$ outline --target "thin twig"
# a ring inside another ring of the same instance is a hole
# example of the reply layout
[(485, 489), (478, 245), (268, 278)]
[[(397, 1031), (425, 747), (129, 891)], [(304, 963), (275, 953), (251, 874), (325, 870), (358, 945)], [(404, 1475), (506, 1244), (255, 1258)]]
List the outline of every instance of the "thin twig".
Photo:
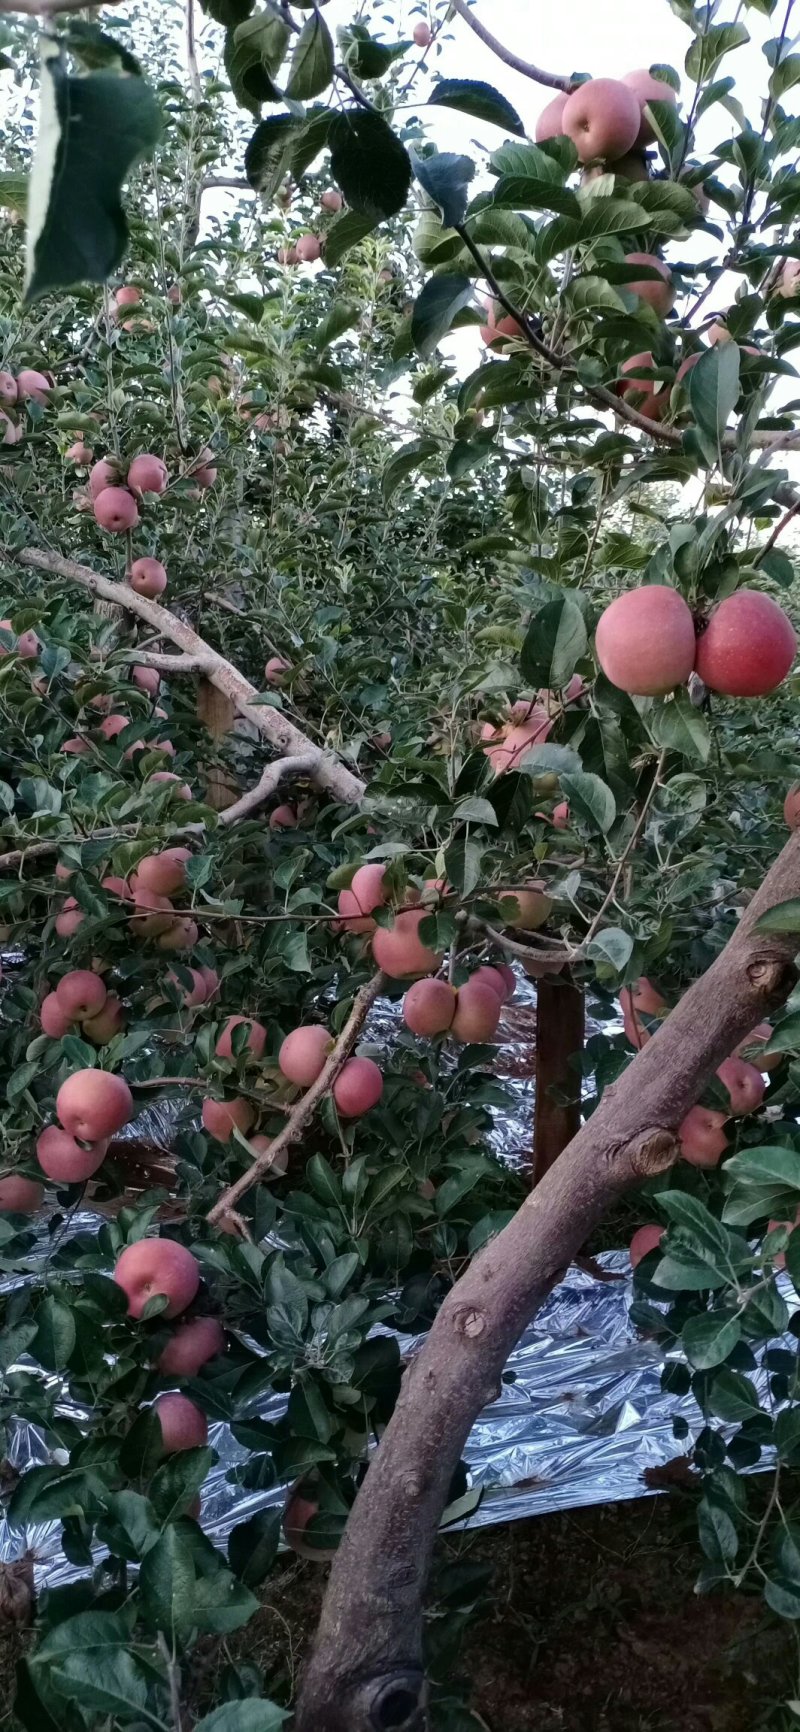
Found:
[(318, 1078), (290, 1111), (285, 1124), (266, 1150), (259, 1154), (243, 1175), (223, 1192), (206, 1217), (210, 1224), (215, 1224), (224, 1216), (273, 1164), (277, 1155), (297, 1139), (298, 1134), (312, 1117), (319, 1103), (328, 1092), (352, 1051), (371, 1007), (385, 987), (386, 977), (379, 971), (357, 994), (349, 1017)]
[(658, 788), (666, 756), (666, 748), (659, 755), (650, 789), (644, 801), (633, 831), (617, 865), (609, 890), (592, 922), (583, 942), (586, 948), (595, 935), (608, 908), (613, 901), (628, 859), (636, 846), (645, 824), (649, 811)]
[(774, 527), (766, 543), (757, 556), (756, 565), (762, 564), (764, 559), (776, 544), (779, 538), (792, 520), (800, 514), (800, 496)]
[(485, 45), (507, 66), (536, 82), (549, 88), (563, 91), (568, 93), (576, 86), (570, 77), (553, 74), (523, 59), (507, 48), (481, 23), (467, 5), (467, 0), (450, 0), (452, 10), (460, 16)]

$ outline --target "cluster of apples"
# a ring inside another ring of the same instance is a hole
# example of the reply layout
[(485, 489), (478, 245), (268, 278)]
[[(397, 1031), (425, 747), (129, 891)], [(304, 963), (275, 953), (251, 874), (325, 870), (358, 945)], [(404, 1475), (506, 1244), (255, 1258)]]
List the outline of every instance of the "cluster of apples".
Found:
[(60, 1039), (78, 1024), (88, 1039), (98, 1046), (104, 1045), (123, 1029), (124, 1023), (123, 1008), (117, 996), (109, 993), (101, 976), (92, 970), (78, 969), (67, 973), (45, 997), (40, 1008), (40, 1021), (43, 1034), (53, 1039)]
[[(669, 84), (652, 76), (648, 69), (637, 69), (620, 80), (601, 78), (586, 81), (570, 93), (560, 93), (545, 106), (536, 123), (535, 136), (539, 144), (564, 134), (573, 141), (586, 178), (603, 171), (603, 164), (613, 164), (614, 172), (634, 180), (647, 180), (648, 172), (644, 150), (656, 137), (646, 106), (654, 100), (676, 105), (677, 95)], [(625, 286), (663, 318), (671, 309), (676, 295), (669, 266), (655, 254), (633, 251), (623, 256), (626, 265), (645, 269), (645, 277), (633, 276)], [(622, 371), (630, 377), (619, 387), (622, 395), (635, 394), (642, 412), (658, 420), (667, 409), (670, 392), (662, 392), (663, 401), (657, 401), (648, 377), (653, 365), (652, 352), (642, 352), (625, 362)], [(483, 341), (492, 348), (504, 348), (509, 340), (525, 340), (525, 330), (492, 299), (487, 304), (487, 323), (480, 328)], [(589, 164), (600, 165), (587, 170)]]
[(126, 1124), (133, 1114), (133, 1098), (124, 1077), (97, 1069), (84, 1069), (74, 1073), (61, 1086), (56, 1097), (56, 1114), (61, 1124), (47, 1126), (39, 1135), (36, 1146), (37, 1159), (45, 1174), (56, 1183), (81, 1183), (94, 1174), (102, 1164), (111, 1138)]
[[(308, 264), (317, 262), (322, 256), (325, 236), (318, 235), (311, 230), (301, 234), (295, 241), (279, 248), (278, 259), (281, 264), (290, 267), (303, 263)], [(327, 215), (337, 216), (342, 210), (344, 202), (341, 192), (336, 188), (331, 187), (324, 190), (320, 198), (320, 208)]]
[[(695, 1166), (712, 1167), (717, 1165), (729, 1144), (724, 1128), (730, 1116), (738, 1117), (757, 1110), (763, 1099), (766, 1086), (763, 1073), (780, 1063), (781, 1055), (769, 1055), (756, 1049), (768, 1046), (772, 1033), (771, 1026), (764, 1021), (755, 1029), (718, 1068), (716, 1075), (730, 1096), (730, 1113), (725, 1113), (699, 1105), (691, 1108), (678, 1129), (682, 1158)], [(650, 980), (643, 977), (631, 987), (623, 988), (620, 994), (625, 1035), (638, 1052), (652, 1037), (642, 1018), (662, 1018), (669, 1012), (667, 1002)], [(755, 1049), (758, 1064), (746, 1060), (741, 1054)]]
[[(186, 885), (185, 865), (190, 856), (190, 850), (174, 847), (144, 858), (128, 881), (112, 873), (101, 879), (101, 887), (114, 897), (133, 905), (130, 923), (131, 932), (138, 937), (155, 939), (159, 948), (166, 951), (191, 948), (197, 941), (199, 932), (196, 922), (190, 917), (175, 910), (171, 897)], [(65, 939), (74, 936), (86, 916), (74, 897), (67, 896), (55, 921), (55, 930)], [(55, 878), (68, 881), (75, 868), (57, 865)], [(156, 772), (148, 781), (179, 780), (166, 772)], [(181, 798), (191, 798), (191, 789), (175, 789)]]
[(21, 368), (16, 376), (7, 370), (0, 370), (0, 445), (13, 445), (19, 443), (25, 433), (23, 420), (15, 420), (7, 411), (11, 409), (19, 410), (27, 400), (35, 402), (46, 408), (55, 382), (52, 375), (32, 368)]
[(444, 1034), (466, 1043), (479, 1043), (494, 1040), (504, 1004), (512, 997), (515, 989), (515, 975), (508, 965), (482, 965), (472, 974), (464, 985), (457, 989), (443, 979), (423, 978), (414, 982), (405, 995), (402, 1008), (403, 1019), (407, 1027), (417, 1035), (429, 1037)]
[(707, 620), (696, 622), (687, 603), (677, 591), (666, 585), (647, 585), (619, 596), (604, 611), (598, 623), (595, 641), (597, 658), (605, 675), (615, 687), (635, 696), (660, 696), (683, 684), (694, 670), (709, 690), (731, 697), (758, 697), (773, 691), (791, 670), (796, 650), (796, 634), (787, 614), (770, 596), (748, 588), (740, 588), (713, 608)]
[[(150, 1299), (162, 1297), (168, 1302), (159, 1315), (172, 1319), (182, 1314), (196, 1298), (200, 1284), (200, 1266), (192, 1253), (177, 1241), (164, 1238), (145, 1238), (123, 1249), (113, 1272), (113, 1279), (127, 1296), (129, 1317), (140, 1320)], [(205, 1364), (226, 1351), (226, 1335), (217, 1317), (198, 1315), (185, 1321), (171, 1334), (154, 1365), (163, 1378), (195, 1377)], [(208, 1417), (196, 1403), (181, 1393), (172, 1392), (159, 1395), (153, 1404), (161, 1429), (164, 1454), (203, 1446), (208, 1440)]]
[[(104, 458), (93, 464), (88, 479), (88, 487), (95, 519), (101, 527), (112, 533), (124, 533), (137, 527), (139, 522), (139, 503), (145, 494), (162, 495), (169, 485), (169, 475), (163, 460), (153, 453), (143, 452), (134, 457), (127, 469), (113, 457)], [(140, 592), (158, 594), (166, 586), (166, 576), (164, 572), (163, 582), (151, 592), (145, 589)], [(82, 452), (84, 456), (90, 448), (84, 446)]]

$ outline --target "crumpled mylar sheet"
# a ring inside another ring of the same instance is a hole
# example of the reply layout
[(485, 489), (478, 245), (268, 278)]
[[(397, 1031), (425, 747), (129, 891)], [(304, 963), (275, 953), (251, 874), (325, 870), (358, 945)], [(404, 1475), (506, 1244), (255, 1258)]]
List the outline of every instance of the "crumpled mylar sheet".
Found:
[[(662, 1353), (658, 1346), (638, 1339), (628, 1320), (630, 1285), (627, 1253), (611, 1251), (598, 1258), (600, 1265), (625, 1277), (608, 1283), (574, 1267), (551, 1295), (510, 1356), (500, 1396), (482, 1411), (464, 1449), (473, 1487), (483, 1490), (482, 1501), (464, 1525), (474, 1527), (576, 1506), (619, 1501), (645, 1494), (644, 1470), (661, 1466), (690, 1449), (703, 1420), (694, 1400), (660, 1393)], [(529, 1156), (532, 1127), (535, 988), (523, 977), (501, 1029), (503, 1057), (499, 1072), (510, 1093), (509, 1107), (495, 1109), (494, 1150), (517, 1167)], [(211, 1424), (209, 1441), (220, 1456), (203, 1487), (202, 1525), (211, 1539), (224, 1542), (232, 1527), (257, 1511), (283, 1502), (285, 1487), (251, 1493), (226, 1481), (227, 1470), (247, 1456), (223, 1424)], [(37, 1586), (62, 1584), (82, 1573), (60, 1551), (60, 1523), (12, 1530), (0, 1518), (0, 1560), (13, 1560), (29, 1548), (35, 1553)], [(12, 1434), (8, 1459), (18, 1472), (53, 1461), (40, 1428), (20, 1422)], [(167, 1144), (171, 1114), (168, 1103), (144, 1112), (128, 1131)], [(389, 1045), (398, 1010), (383, 1003), (364, 1039)], [(257, 1411), (266, 1419), (277, 1419), (286, 1406), (284, 1394), (262, 1402)], [(687, 1419), (691, 1434), (679, 1444), (672, 1434), (672, 1420), (678, 1413)], [(73, 1218), (72, 1231), (91, 1230), (98, 1218), (87, 1211)], [(400, 1337), (402, 1354), (412, 1353), (423, 1337)], [(62, 1411), (83, 1417), (67, 1402)], [(601, 1025), (589, 1019), (588, 1034)]]

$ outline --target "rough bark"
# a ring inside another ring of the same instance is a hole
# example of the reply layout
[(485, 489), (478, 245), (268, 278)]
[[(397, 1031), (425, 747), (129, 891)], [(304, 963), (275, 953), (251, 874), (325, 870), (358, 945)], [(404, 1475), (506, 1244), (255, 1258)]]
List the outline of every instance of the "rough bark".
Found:
[(617, 1083), (607, 1089), (596, 1111), (527, 1199), (509, 1225), (481, 1252), (445, 1300), (423, 1348), (406, 1373), (397, 1407), (364, 1480), (334, 1562), (316, 1643), (303, 1680), (295, 1732), (424, 1732), (427, 1722), (422, 1653), (422, 1601), (436, 1532), (453, 1474), (476, 1416), (495, 1394), (509, 1351), (586, 1237), (623, 1191), (672, 1164), (678, 1152), (675, 1129), (720, 1063), (759, 1021), (785, 1001), (796, 979), (796, 937), (756, 932), (756, 920), (766, 909), (800, 893), (800, 835), (792, 836), (715, 964), (691, 988)]
[(585, 990), (565, 975), (559, 980), (541, 979), (537, 989), (535, 1093), (534, 1116), (533, 1183), (537, 1184), (579, 1131), (581, 1122), (580, 1074), (569, 1062), (583, 1049), (585, 1020)]
[[(252, 704), (258, 692), (231, 663), (198, 635), (192, 628), (157, 602), (139, 595), (129, 587), (103, 577), (89, 568), (55, 553), (30, 548), (8, 550), (8, 555), (21, 565), (60, 576), (146, 621), (163, 638), (173, 643), (193, 660), (193, 671), (201, 671), (212, 684), (232, 701), (238, 714), (247, 718), (258, 732), (277, 751), (285, 755), (304, 756), (316, 750), (315, 744), (276, 707)], [(330, 753), (321, 751), (314, 776), (315, 782), (342, 803), (359, 804), (366, 785)], [(155, 666), (154, 658), (143, 655), (141, 660)], [(180, 658), (172, 658), (180, 673)]]

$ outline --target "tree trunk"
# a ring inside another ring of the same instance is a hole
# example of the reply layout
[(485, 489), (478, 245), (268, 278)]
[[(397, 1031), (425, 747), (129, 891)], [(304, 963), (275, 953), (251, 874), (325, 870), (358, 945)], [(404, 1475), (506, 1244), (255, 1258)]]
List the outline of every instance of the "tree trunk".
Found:
[(585, 991), (565, 972), (557, 979), (539, 981), (537, 991), (533, 1172), (533, 1185), (537, 1184), (578, 1132), (581, 1124), (581, 1073), (569, 1063), (583, 1049), (585, 1021)]
[[(197, 686), (196, 709), (198, 718), (203, 724), (214, 741), (223, 738), (231, 732), (236, 718), (236, 710), (232, 699), (201, 675)], [(205, 785), (205, 802), (214, 810), (220, 812), (231, 806), (237, 799), (241, 791), (240, 786), (222, 765), (199, 766)]]
[(482, 1250), (444, 1302), (423, 1348), (405, 1374), (397, 1406), (362, 1485), (333, 1565), (316, 1642), (303, 1682), (295, 1725), (297, 1732), (424, 1732), (427, 1720), (422, 1654), (422, 1603), (436, 1532), (452, 1477), (476, 1416), (496, 1395), (507, 1356), (532, 1316), (601, 1218), (628, 1187), (669, 1167), (680, 1152), (675, 1130), (720, 1063), (766, 1014), (784, 1003), (795, 982), (796, 936), (756, 932), (756, 921), (767, 909), (800, 893), (800, 831), (790, 839), (719, 958), (685, 996), (617, 1082), (607, 1088), (597, 1109), (502, 1232)]

